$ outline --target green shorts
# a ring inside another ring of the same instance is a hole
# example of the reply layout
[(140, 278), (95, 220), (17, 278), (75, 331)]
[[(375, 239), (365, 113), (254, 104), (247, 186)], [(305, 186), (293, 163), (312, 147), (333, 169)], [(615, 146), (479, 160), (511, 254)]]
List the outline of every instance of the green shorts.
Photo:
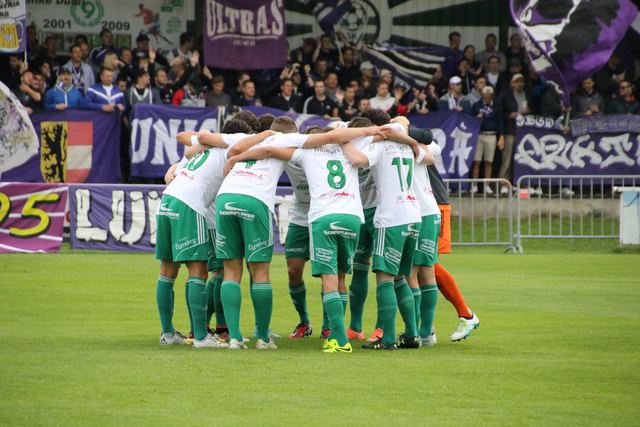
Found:
[(216, 215), (216, 239), (215, 244), (217, 257), (223, 259), (245, 258), (246, 262), (270, 262), (272, 258), (274, 239), (272, 220), (272, 215), (267, 206), (261, 201), (251, 196), (236, 194), (220, 194), (216, 201), (217, 210)]
[(394, 275), (403, 275), (408, 276), (411, 274), (414, 254), (417, 244), (418, 237), (420, 233), (421, 223), (415, 223), (383, 228), (376, 228), (374, 235), (374, 249), (372, 267), (372, 271), (382, 271)]
[(358, 231), (360, 227), (360, 218), (354, 215), (342, 214), (330, 214), (311, 222), (310, 245), (312, 276), (319, 276), (325, 274), (338, 274), (338, 269), (350, 274), (353, 266), (353, 259), (358, 239)]
[(300, 258), (309, 259), (309, 228), (290, 223), (289, 222), (285, 243), (285, 258)]
[(216, 256), (215, 245), (214, 243), (216, 239), (216, 233), (215, 229), (209, 229), (210, 240), (211, 244), (211, 248), (208, 259), (207, 265), (208, 271), (216, 271), (224, 267), (223, 260)]
[(374, 215), (375, 217), (376, 207), (363, 210), (365, 222), (361, 224), (358, 243), (356, 248), (355, 257), (358, 260), (372, 257), (374, 228), (373, 221)]
[(163, 195), (156, 217), (157, 227), (155, 258), (161, 260), (177, 262), (194, 261), (207, 261), (209, 253), (212, 247), (208, 232), (205, 218), (178, 199), (169, 195)]
[(441, 214), (434, 214), (433, 215), (423, 216), (418, 243), (414, 256), (413, 265), (430, 266), (435, 265), (438, 261), (437, 255), (438, 251), (438, 237), (440, 232)]

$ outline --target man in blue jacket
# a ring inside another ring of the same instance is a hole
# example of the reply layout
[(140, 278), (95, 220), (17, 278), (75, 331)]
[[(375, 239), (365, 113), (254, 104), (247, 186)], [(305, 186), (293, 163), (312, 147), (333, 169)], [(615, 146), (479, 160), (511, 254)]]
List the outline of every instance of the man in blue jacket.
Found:
[(79, 90), (75, 88), (71, 82), (71, 74), (69, 69), (61, 67), (58, 76), (58, 80), (55, 86), (48, 90), (45, 94), (44, 110), (63, 110), (69, 108), (83, 108), (83, 97)]
[(101, 83), (94, 85), (88, 89), (85, 98), (85, 107), (88, 109), (98, 110), (106, 112), (120, 111), (124, 111), (125, 100), (123, 92), (118, 87), (113, 84), (113, 71), (102, 67), (100, 77)]

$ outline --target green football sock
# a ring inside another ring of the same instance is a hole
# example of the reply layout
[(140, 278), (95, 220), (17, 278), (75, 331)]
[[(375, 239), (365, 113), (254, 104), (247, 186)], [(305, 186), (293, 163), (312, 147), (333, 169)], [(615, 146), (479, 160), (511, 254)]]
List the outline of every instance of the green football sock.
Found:
[(300, 322), (306, 324), (310, 324), (309, 313), (308, 315), (306, 300), (306, 286), (304, 281), (296, 285), (289, 285), (289, 292), (294, 306), (300, 317)]
[(394, 281), (394, 289), (399, 310), (405, 324), (405, 335), (408, 337), (416, 337), (418, 334), (415, 322), (416, 315), (415, 314), (415, 306), (412, 292), (405, 278)]
[(269, 341), (269, 325), (272, 313), (273, 299), (272, 286), (270, 282), (266, 282), (264, 283), (253, 283), (251, 294), (254, 305), (254, 310), (257, 327), (257, 337), (267, 342)]
[(416, 329), (419, 330), (420, 324), (420, 316), (421, 296), (421, 292), (419, 288), (411, 288), (412, 294), (413, 294), (415, 311), (415, 317)]
[(189, 296), (189, 281), (188, 279), (186, 283), (185, 281), (185, 299), (189, 316), (190, 326), (190, 332), (194, 332), (194, 324), (192, 316), (191, 311)]
[(227, 324), (225, 317), (224, 310), (220, 293), (222, 283), (224, 279), (224, 275), (220, 275), (215, 278), (214, 297), (215, 312), (216, 322), (216, 327), (226, 326)]
[(335, 291), (323, 294), (323, 306), (325, 309), (329, 318), (329, 323), (331, 330), (331, 339), (337, 339), (338, 345), (343, 346), (348, 343), (344, 321), (344, 317), (343, 304), (341, 300), (339, 292)]
[(437, 285), (433, 284), (433, 285), (420, 286), (421, 293), (420, 314), (421, 321), (420, 334), (421, 337), (428, 337), (431, 333), (431, 329), (435, 315), (435, 312), (438, 295)]
[(349, 301), (350, 315), (351, 315), (349, 328), (354, 331), (358, 332), (362, 332), (362, 323), (364, 307), (368, 292), (368, 280), (370, 263), (358, 262), (354, 262), (352, 280), (349, 289)]
[(241, 304), (241, 291), (239, 282), (226, 280), (221, 283), (221, 300), (225, 310), (225, 316), (227, 323), (230, 338), (235, 339), (241, 342), (243, 338), (239, 326), (239, 320)]
[(176, 279), (167, 278), (159, 275), (157, 282), (156, 296), (159, 314), (162, 327), (162, 333), (170, 334), (174, 333), (174, 328), (172, 322), (174, 298), (173, 286)]
[(344, 292), (339, 292), (339, 294), (343, 307), (343, 313), (346, 313), (346, 310), (348, 302), (348, 293)]
[[(328, 329), (330, 328), (329, 323), (329, 319), (323, 303), (323, 314), (322, 312), (323, 318), (322, 325), (321, 329)], [(321, 289), (321, 297), (324, 302), (324, 293)]]
[(206, 287), (206, 296), (207, 308), (206, 325), (210, 327), (212, 316), (215, 311), (215, 304), (214, 300), (215, 284), (216, 278), (211, 275), (207, 282)]
[(188, 282), (189, 296), (188, 294), (189, 305), (193, 326), (194, 338), (197, 340), (202, 340), (207, 336), (206, 323), (206, 314), (207, 316), (206, 305), (207, 298), (206, 291), (206, 285), (204, 280), (199, 277), (189, 277)]
[(384, 281), (377, 283), (376, 295), (378, 310), (378, 314), (383, 332), (383, 343), (388, 345), (394, 343), (396, 338), (395, 323), (397, 308), (397, 302), (395, 293), (393, 287), (393, 281)]

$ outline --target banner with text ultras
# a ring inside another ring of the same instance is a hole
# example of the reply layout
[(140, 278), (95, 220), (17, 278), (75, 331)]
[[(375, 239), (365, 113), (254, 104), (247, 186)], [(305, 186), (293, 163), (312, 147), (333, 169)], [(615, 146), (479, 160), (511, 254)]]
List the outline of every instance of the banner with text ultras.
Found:
[[(73, 184), (69, 187), (70, 229), (71, 249), (105, 250), (137, 252), (151, 252), (155, 250), (157, 226), (156, 219), (156, 212), (160, 203), (165, 186), (157, 185), (129, 185)], [(288, 216), (293, 190), (289, 187), (278, 187), (276, 198), (276, 215), (274, 224), (275, 238), (274, 252), (284, 252), (284, 244), (289, 223)]]
[(63, 223), (65, 212), (65, 205), (67, 198), (67, 186), (63, 184), (21, 183), (4, 182), (0, 184), (0, 253), (7, 252), (24, 252), (28, 253), (41, 252), (58, 252), (62, 241)]
[(110, 29), (114, 37), (113, 42), (116, 47), (135, 47), (138, 34), (145, 34), (149, 39), (149, 44), (165, 52), (178, 47), (180, 34), (186, 31), (187, 13), (183, 0), (145, 0), (140, 2), (127, 0), (27, 0), (27, 22), (36, 22), (41, 43), (47, 36), (53, 36), (57, 41), (58, 53), (68, 54), (68, 50), (78, 33), (88, 36), (90, 48), (101, 45), (99, 34), (103, 28)]
[(170, 166), (182, 158), (185, 147), (177, 142), (176, 136), (179, 132), (188, 131), (210, 130), (215, 133), (218, 129), (218, 108), (172, 106), (145, 104), (137, 104), (133, 109), (131, 115), (131, 176), (154, 178), (163, 177)]
[[(640, 116), (603, 116), (596, 118), (571, 121), (571, 127), (577, 130), (573, 133), (563, 132), (561, 123), (548, 118), (536, 116), (519, 116), (517, 120), (516, 137), (514, 152), (514, 182), (524, 175), (640, 175), (640, 128), (637, 124)], [(632, 119), (635, 119), (636, 125), (633, 125)]]

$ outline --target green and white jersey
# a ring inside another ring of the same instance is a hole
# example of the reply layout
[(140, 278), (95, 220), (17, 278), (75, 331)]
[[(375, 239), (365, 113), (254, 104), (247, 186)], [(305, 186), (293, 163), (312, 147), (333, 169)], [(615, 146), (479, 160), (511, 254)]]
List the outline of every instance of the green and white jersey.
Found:
[[(358, 168), (359, 188), (363, 209), (367, 209), (375, 207), (377, 203), (377, 192), (374, 179), (368, 167)], [(366, 147), (366, 146), (372, 143), (374, 138), (371, 136), (362, 136), (350, 142), (362, 152)]]
[(309, 190), (309, 185), (304, 171), (298, 163), (290, 161), (285, 164), (284, 169), (288, 176), (294, 191), (292, 203), (289, 212), (289, 222), (304, 227), (308, 227), (308, 214), (310, 206), (310, 202), (311, 198)]
[(178, 199), (206, 218), (209, 229), (215, 229), (215, 205), (213, 204), (224, 178), (223, 173), (223, 167), (226, 161), (229, 148), (248, 136), (247, 134), (225, 134), (222, 139), (228, 144), (228, 148), (213, 147), (205, 150), (195, 155), (189, 160), (184, 157), (176, 171), (176, 177), (163, 192)]
[[(427, 167), (423, 162), (415, 165), (414, 176), (414, 183), (416, 196), (418, 200), (420, 208), (420, 215), (425, 216), (439, 214), (440, 212), (439, 208), (434, 196), (429, 177)], [(421, 146), (420, 150), (424, 150)]]
[[(274, 158), (237, 162), (227, 176), (220, 187), (219, 194), (240, 194), (253, 197), (261, 201), (274, 213), (276, 187), (279, 179), (284, 169), (284, 161)], [(291, 134), (277, 134), (267, 138), (254, 147), (269, 146), (287, 148), (301, 148), (308, 139), (308, 135)]]
[(364, 222), (361, 199), (359, 194), (357, 169), (353, 167), (344, 154), (341, 146), (336, 144), (330, 144), (321, 147), (309, 149), (299, 149), (295, 151), (291, 160), (300, 164), (306, 173), (311, 199), (311, 204), (308, 217), (309, 224), (317, 219), (330, 214), (348, 214), (357, 216)]
[(378, 195), (378, 202), (373, 225), (377, 228), (383, 228), (421, 222), (420, 210), (413, 186), (413, 179), (414, 157), (411, 146), (386, 140), (367, 146), (363, 153), (369, 158), (369, 165), (376, 184)]

